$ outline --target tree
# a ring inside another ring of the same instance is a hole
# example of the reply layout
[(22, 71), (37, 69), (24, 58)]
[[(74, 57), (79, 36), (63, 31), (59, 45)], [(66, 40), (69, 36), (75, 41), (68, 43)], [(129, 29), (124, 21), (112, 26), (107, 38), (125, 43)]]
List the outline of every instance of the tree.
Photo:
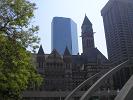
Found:
[(0, 98), (3, 100), (19, 100), (20, 96), (22, 92), (23, 91), (28, 88), (29, 85), (35, 86), (39, 86), (42, 80), (42, 79), (38, 73), (37, 73), (36, 69), (31, 60), (31, 54), (28, 50), (27, 52), (27, 48), (31, 48), (34, 53), (35, 50), (38, 46), (39, 40), (40, 40), (37, 35), (38, 27), (36, 26), (31, 25), (31, 21), (34, 16), (35, 4), (25, 0), (0, 0)]
[(34, 28), (33, 24), (30, 28), (30, 23), (32, 18), (34, 17), (34, 13), (33, 12), (36, 8), (35, 9), (35, 4), (25, 0), (0, 0), (0, 30), (1, 34), (3, 34), (9, 37), (22, 44), (22, 46), (26, 47), (27, 48), (28, 46), (32, 48), (33, 48), (33, 50), (35, 49), (37, 45), (35, 44), (38, 43), (39, 38), (36, 35), (36, 34), (38, 30), (38, 26), (35, 26)]

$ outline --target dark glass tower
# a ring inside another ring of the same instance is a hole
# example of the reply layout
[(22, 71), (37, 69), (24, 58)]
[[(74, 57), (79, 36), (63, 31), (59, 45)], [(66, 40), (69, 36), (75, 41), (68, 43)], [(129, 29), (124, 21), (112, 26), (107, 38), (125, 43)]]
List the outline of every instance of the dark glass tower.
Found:
[[(108, 56), (110, 61), (111, 61), (112, 65), (117, 65), (127, 60), (131, 57), (133, 57), (133, 0), (109, 0), (109, 1), (102, 10), (101, 13), (101, 14), (103, 17), (104, 26), (105, 30), (105, 33), (107, 45)], [(132, 73), (132, 69), (131, 68), (127, 68), (123, 70), (122, 70), (118, 73), (117, 73), (115, 78), (115, 83), (116, 87), (121, 88), (127, 80)]]
[(63, 55), (66, 47), (67, 47), (70, 52), (70, 54), (76, 55), (78, 52), (78, 45), (77, 30), (77, 26), (75, 22), (69, 18), (59, 17), (54, 17), (52, 21), (52, 31), (51, 29), (52, 33), (52, 40), (51, 38), (52, 42), (51, 41), (52, 45), (52, 49), (56, 49), (59, 53)]
[(109, 0), (109, 1), (102, 10), (101, 13), (101, 14), (103, 17), (103, 19), (105, 31), (107, 46), (109, 60), (113, 63), (112, 64), (116, 65), (130, 58), (131, 57), (133, 57), (133, 0)]

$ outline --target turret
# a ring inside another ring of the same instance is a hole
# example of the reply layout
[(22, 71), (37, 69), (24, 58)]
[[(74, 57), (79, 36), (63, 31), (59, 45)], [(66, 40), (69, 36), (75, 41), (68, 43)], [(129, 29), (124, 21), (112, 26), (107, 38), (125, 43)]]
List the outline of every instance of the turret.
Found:
[(42, 68), (43, 69), (45, 65), (45, 55), (43, 49), (41, 44), (37, 54), (37, 68), (39, 73), (43, 73), (43, 72)]
[(71, 63), (72, 61), (72, 56), (69, 51), (67, 47), (66, 48), (63, 55), (63, 59), (65, 63)]
[(88, 49), (95, 48), (94, 43), (94, 35), (92, 27), (92, 24), (86, 15), (85, 16), (83, 23), (81, 27), (82, 31), (82, 43), (83, 49), (83, 53), (86, 53), (90, 50)]
[(41, 44), (40, 47), (38, 51), (38, 55), (43, 55), (44, 53), (42, 46)]

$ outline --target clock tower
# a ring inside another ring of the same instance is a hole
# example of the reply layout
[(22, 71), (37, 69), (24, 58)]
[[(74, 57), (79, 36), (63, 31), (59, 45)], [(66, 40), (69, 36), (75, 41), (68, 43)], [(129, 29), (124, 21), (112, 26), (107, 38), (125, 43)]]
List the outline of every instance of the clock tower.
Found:
[(95, 48), (94, 43), (94, 35), (92, 27), (92, 24), (86, 15), (85, 16), (83, 23), (81, 27), (82, 31), (82, 37), (81, 35), (82, 39), (83, 53), (87, 53), (90, 49)]

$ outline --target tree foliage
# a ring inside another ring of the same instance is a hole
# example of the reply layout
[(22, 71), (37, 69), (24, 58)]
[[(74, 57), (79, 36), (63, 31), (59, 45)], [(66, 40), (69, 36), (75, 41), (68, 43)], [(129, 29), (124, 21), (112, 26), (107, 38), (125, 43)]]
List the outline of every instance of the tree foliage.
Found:
[(38, 30), (38, 26), (34, 26), (29, 23), (31, 23), (31, 19), (34, 17), (34, 13), (33, 12), (36, 8), (35, 9), (35, 4), (25, 0), (0, 0), (0, 30), (1, 34), (3, 34), (9, 37), (22, 44), (22, 46), (27, 47), (25, 48), (29, 47), (33, 48), (33, 50), (38, 46), (35, 44), (39, 42), (39, 39), (36, 34)]
[(37, 47), (38, 47), (39, 39), (37, 35), (38, 27), (36, 26), (31, 25), (31, 21), (34, 16), (35, 4), (25, 0), (0, 0), (0, 98), (3, 100), (17, 100), (20, 98), (20, 94), (30, 85), (36, 86), (35, 85), (39, 86), (41, 82), (42, 79), (39, 74), (38, 75), (36, 69), (31, 60), (31, 53), (26, 50), (26, 48), (30, 47), (34, 52)]

